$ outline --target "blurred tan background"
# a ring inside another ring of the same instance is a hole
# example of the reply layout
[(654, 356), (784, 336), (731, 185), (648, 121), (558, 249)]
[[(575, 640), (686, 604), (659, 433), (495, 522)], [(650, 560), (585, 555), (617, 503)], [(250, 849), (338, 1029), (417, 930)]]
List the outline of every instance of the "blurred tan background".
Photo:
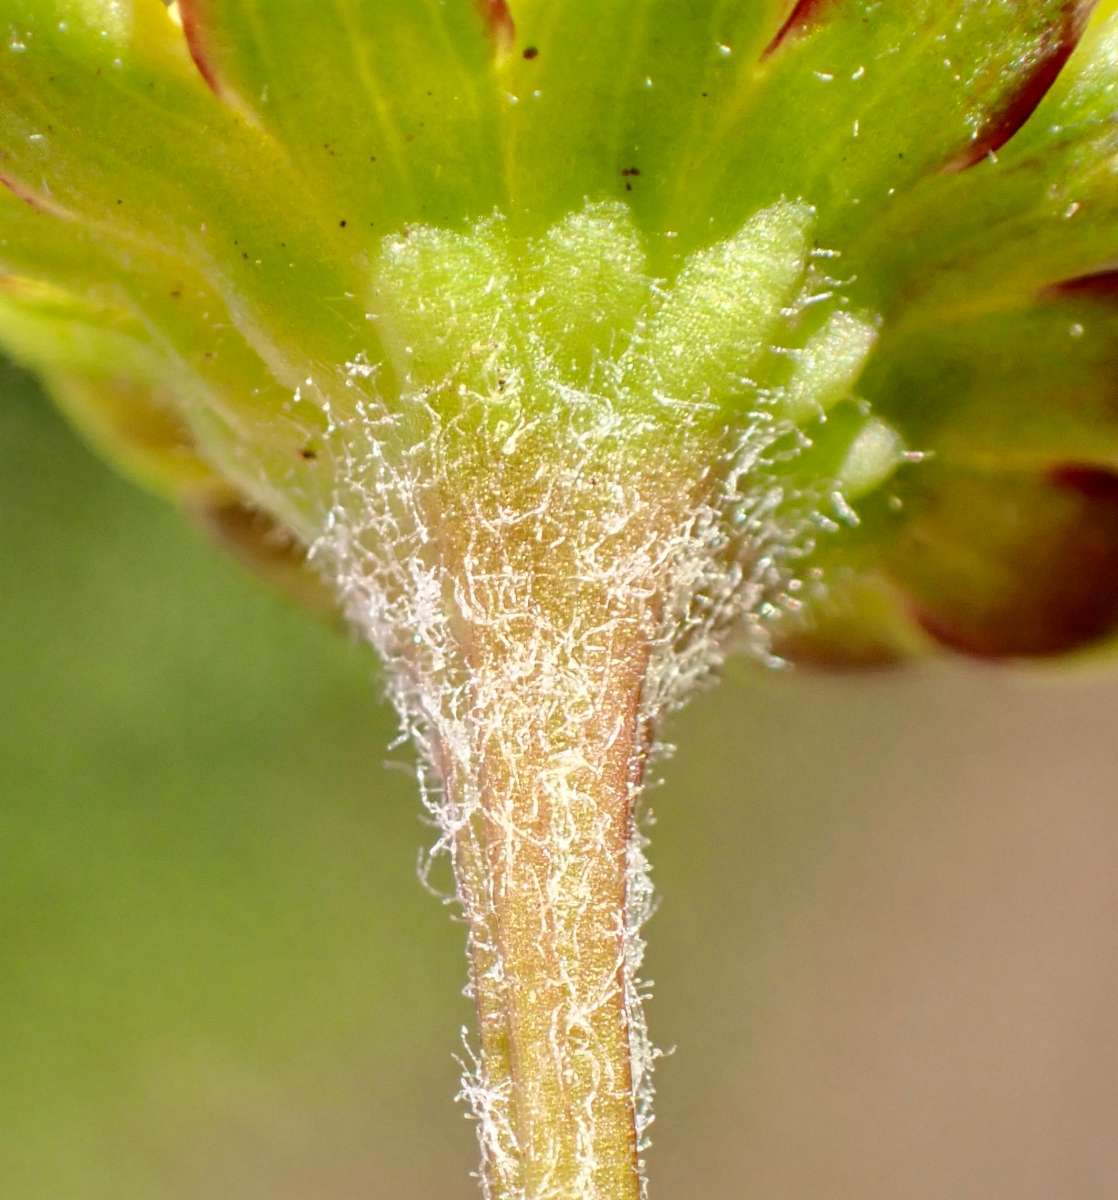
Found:
[[(457, 1200), (475, 1196), (473, 1132), (454, 1103), (464, 970), (461, 930), (415, 880), (416, 853), (427, 840), (407, 773), (383, 768), (393, 730), (368, 654), (288, 607), (209, 549), (175, 514), (114, 477), (75, 442), (26, 379), (0, 370), (0, 1193), (4, 1200)], [(653, 1035), (674, 1053), (660, 1065), (652, 1200), (1113, 1200), (1118, 1181), (1118, 677), (960, 668), (854, 678), (760, 677), (742, 669), (684, 713), (670, 732), (680, 747), (654, 797), (653, 861), (663, 906), (649, 927)]]

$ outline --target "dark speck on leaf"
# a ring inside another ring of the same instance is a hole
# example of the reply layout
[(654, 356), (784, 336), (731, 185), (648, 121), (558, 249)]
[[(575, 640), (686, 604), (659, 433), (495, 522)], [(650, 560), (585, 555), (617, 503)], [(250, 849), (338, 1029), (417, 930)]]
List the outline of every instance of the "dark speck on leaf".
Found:
[(622, 169), (621, 174), (624, 177), (638, 177), (641, 173), (639, 169), (635, 167), (630, 167), (628, 168)]
[(317, 453), (313, 448), (305, 447), (299, 450), (299, 456), (305, 460), (312, 461), (317, 460)]
[(345, 228), (347, 224), (347, 221), (343, 219), (339, 223), (340, 228)]
[(532, 60), (539, 56), (539, 49), (533, 46), (528, 46), (523, 52), (523, 58), (527, 60)]

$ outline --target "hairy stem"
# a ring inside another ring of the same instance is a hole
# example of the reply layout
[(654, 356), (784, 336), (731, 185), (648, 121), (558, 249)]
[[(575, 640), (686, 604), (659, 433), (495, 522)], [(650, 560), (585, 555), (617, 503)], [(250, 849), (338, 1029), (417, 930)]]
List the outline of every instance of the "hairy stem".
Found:
[[(461, 232), (419, 227), (385, 240), (375, 270), (375, 317), (403, 389), (393, 409), (370, 403), (338, 444), (336, 476), (342, 484), (319, 553), (330, 556), (348, 609), (389, 663), (393, 697), (422, 757), (424, 798), (441, 831), (438, 849), (451, 852), (470, 939), (471, 987), (479, 1015), (480, 1055), (464, 1086), (479, 1125), (489, 1200), (636, 1200), (642, 1189), (640, 1156), (650, 1097), (648, 1048), (637, 980), (648, 888), (634, 810), (654, 722), (706, 677), (720, 659), (723, 634), (782, 588), (784, 552), (798, 539), (797, 487), (769, 476), (797, 448), (796, 422), (827, 411), (846, 394), (875, 336), (868, 321), (838, 312), (808, 335), (789, 327), (808, 288), (809, 206), (782, 202), (755, 214), (735, 235), (689, 257), (671, 287), (653, 286), (641, 235), (624, 205), (590, 203), (536, 239), (514, 238), (496, 216)], [(351, 385), (372, 377), (368, 363), (347, 364)], [(797, 351), (769, 353), (778, 331)], [(725, 420), (721, 400), (731, 400), (741, 422)], [(747, 376), (753, 370), (775, 377), (765, 389)], [(759, 647), (765, 640), (753, 621), (746, 634)]]
[[(479, 691), (491, 693), (498, 708), (479, 745), (481, 806), (476, 820), (463, 831), (459, 862), (462, 888), (487, 902), (467, 906), (480, 915), (471, 928), (473, 995), (477, 1005), (486, 1091), (507, 1108), (498, 1121), (508, 1144), (488, 1154), (492, 1195), (537, 1200), (634, 1200), (640, 1193), (626, 970), (626, 911), (633, 809), (641, 769), (640, 696), (647, 651), (641, 620), (603, 621), (600, 642), (579, 649), (577, 694), (565, 697), (553, 663), (539, 660), (504, 701), (479, 678)], [(480, 645), (477, 672), (508, 680), (508, 663), (500, 661), (501, 647)], [(592, 713), (573, 712), (590, 694), (595, 698)]]

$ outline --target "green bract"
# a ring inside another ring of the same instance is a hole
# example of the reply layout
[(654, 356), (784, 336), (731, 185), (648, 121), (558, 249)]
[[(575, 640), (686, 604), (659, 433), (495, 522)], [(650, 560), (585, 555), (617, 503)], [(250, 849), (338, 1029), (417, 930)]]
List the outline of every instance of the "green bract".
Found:
[(464, 1091), (478, 1116), (488, 1196), (619, 1200), (639, 1194), (653, 1057), (640, 1011), (640, 925), (649, 897), (636, 805), (660, 720), (741, 643), (759, 659), (881, 662), (946, 646), (987, 657), (1056, 654), (1109, 642), (1118, 616), (1118, 0), (735, 0), (177, 0), (0, 0), (0, 345), (39, 374), (74, 422), (134, 476), (176, 498), (262, 566), (310, 596), (316, 577), (381, 653), (467, 917), (480, 1046)]

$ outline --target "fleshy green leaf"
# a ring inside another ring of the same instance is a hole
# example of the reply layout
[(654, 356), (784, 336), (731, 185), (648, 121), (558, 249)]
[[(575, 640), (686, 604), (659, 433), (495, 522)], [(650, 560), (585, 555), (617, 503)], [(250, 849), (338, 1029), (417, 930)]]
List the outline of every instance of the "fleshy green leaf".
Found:
[(223, 3), (219, 0), (180, 0), (179, 8), (194, 60), (218, 96), (283, 147), (322, 215), (347, 232), (353, 254), (408, 220), (443, 226), (486, 215), (503, 202), (497, 117), (501, 99), (490, 78), (490, 58), (500, 48), (473, 0), (421, 0), (409, 5), (371, 4), (350, 0), (292, 0), (278, 13), (270, 3)]

